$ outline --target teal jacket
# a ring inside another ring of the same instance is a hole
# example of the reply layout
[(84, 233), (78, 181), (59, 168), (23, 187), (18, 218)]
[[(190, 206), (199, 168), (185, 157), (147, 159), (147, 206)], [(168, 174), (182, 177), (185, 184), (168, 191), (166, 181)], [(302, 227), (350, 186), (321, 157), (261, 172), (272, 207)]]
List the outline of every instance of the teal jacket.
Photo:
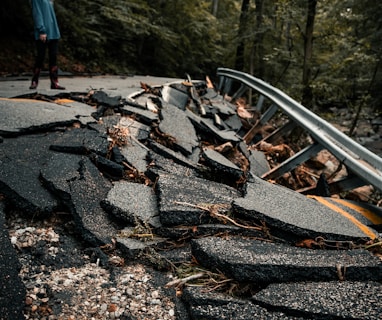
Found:
[(57, 22), (52, 0), (31, 0), (32, 11), (34, 23), (34, 35), (36, 40), (38, 40), (40, 34), (47, 34), (47, 40), (55, 40), (60, 39), (61, 36)]

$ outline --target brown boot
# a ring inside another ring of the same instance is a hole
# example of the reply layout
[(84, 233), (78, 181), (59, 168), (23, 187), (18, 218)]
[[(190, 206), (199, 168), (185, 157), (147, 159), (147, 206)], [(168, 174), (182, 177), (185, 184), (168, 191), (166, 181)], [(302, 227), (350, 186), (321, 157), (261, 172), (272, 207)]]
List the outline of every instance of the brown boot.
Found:
[(50, 68), (50, 75), (51, 85), (51, 89), (65, 90), (65, 87), (61, 86), (58, 81), (58, 67), (56, 66), (54, 66)]
[(36, 68), (38, 67), (34, 68), (33, 76), (32, 79), (31, 84), (29, 88), (30, 89), (32, 90), (37, 88), (39, 80), (39, 79), (41, 68)]

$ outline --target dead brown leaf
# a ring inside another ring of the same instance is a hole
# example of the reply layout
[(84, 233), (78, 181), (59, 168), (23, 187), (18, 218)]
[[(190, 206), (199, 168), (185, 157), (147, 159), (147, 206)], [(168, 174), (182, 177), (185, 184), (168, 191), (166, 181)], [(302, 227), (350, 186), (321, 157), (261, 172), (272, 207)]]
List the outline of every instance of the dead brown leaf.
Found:
[(305, 239), (300, 241), (295, 244), (298, 247), (307, 248), (311, 249), (316, 248), (320, 248), (320, 244), (316, 241), (313, 239)]
[(206, 76), (206, 80), (207, 88), (212, 88), (213, 90), (214, 87), (212, 82), (208, 76)]
[(239, 117), (246, 120), (254, 118), (252, 117), (254, 116), (243, 107), (242, 106), (238, 106), (237, 109), (237, 113)]
[(227, 142), (223, 144), (215, 147), (214, 150), (220, 153), (224, 153), (232, 150), (233, 148), (233, 146), (231, 142)]
[(129, 129), (127, 127), (123, 127), (115, 126), (113, 128), (109, 128), (108, 131), (109, 138), (112, 140), (112, 145), (114, 146), (116, 145), (120, 147), (128, 144), (128, 139), (130, 135)]
[(156, 88), (149, 85), (145, 83), (141, 82), (140, 81), (141, 88), (147, 93), (151, 93), (155, 95), (159, 95), (160, 93), (160, 88)]
[(279, 145), (273, 146), (268, 150), (266, 151), (266, 155), (269, 155), (277, 158), (278, 161), (281, 162), (287, 159), (296, 153), (294, 153), (294, 152), (289, 145), (285, 144), (281, 144)]

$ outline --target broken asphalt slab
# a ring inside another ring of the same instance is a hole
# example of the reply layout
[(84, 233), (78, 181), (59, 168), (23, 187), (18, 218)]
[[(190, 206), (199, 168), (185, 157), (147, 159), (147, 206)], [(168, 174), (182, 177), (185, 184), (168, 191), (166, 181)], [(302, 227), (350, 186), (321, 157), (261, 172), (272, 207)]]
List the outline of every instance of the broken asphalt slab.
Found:
[(111, 213), (117, 217), (133, 225), (138, 224), (149, 225), (155, 228), (160, 227), (161, 225), (159, 218), (156, 196), (151, 187), (141, 184), (124, 181), (114, 182), (112, 189), (108, 193), (106, 199), (101, 202), (101, 205), (106, 211)]
[(282, 186), (269, 183), (258, 178), (254, 177), (254, 182), (247, 184), (247, 193), (244, 197), (236, 199), (233, 204), (233, 210), (238, 216), (242, 216), (264, 222), (268, 225), (274, 227), (274, 232), (290, 233), (295, 240), (300, 239), (322, 237), (329, 240), (354, 240), (366, 238), (374, 239), (378, 237), (378, 233), (374, 230), (364, 225), (349, 215), (345, 215), (333, 210), (322, 204), (316, 201)]
[[(13, 209), (22, 210), (31, 218), (37, 213), (49, 214), (58, 210), (70, 213), (79, 235), (92, 246), (119, 248), (126, 258), (134, 259), (153, 247), (160, 251), (153, 261), (157, 264), (165, 255), (159, 249), (169, 240), (181, 243), (194, 238), (203, 238), (191, 241), (192, 246), (185, 244), (181, 253), (176, 249), (166, 251), (173, 267), (180, 263), (191, 263), (193, 255), (204, 268), (217, 269), (236, 281), (266, 284), (270, 290), (273, 282), (289, 282), (297, 285), (314, 281), (324, 288), (328, 281), (367, 285), (373, 281), (381, 281), (380, 260), (365, 249), (339, 250), (318, 250), (295, 248), (295, 241), (321, 237), (335, 242), (348, 241), (364, 243), (379, 236), (371, 224), (363, 226), (317, 201), (249, 175), (214, 148), (203, 149), (202, 144), (230, 143), (249, 159), (252, 175), (258, 175), (267, 170), (264, 154), (246, 151), (238, 134), (238, 118), (232, 105), (226, 102), (216, 93), (212, 95), (211, 90), (204, 90), (206, 98), (198, 97), (195, 89), (203, 87), (200, 83), (194, 86), (191, 97), (188, 86), (178, 82), (164, 91), (164, 104), (158, 96), (161, 87), (136, 93), (141, 79), (102, 78), (67, 79), (72, 92), (84, 92), (83, 97), (88, 97), (88, 88), (95, 95), (90, 104), (56, 97), (49, 102), (31, 99), (4, 99), (0, 101), (1, 111), (7, 114), (0, 119), (0, 191), (8, 213)], [(227, 300), (227, 295), (204, 294), (204, 299), (186, 291), (182, 299), (188, 308), (189, 319), (222, 319), (232, 317), (239, 319), (275, 319), (320, 318), (322, 314), (311, 309), (306, 313), (297, 311), (286, 302), (284, 309), (275, 303), (261, 300), (258, 292), (255, 299), (250, 298)], [(11, 98), (10, 92), (26, 93), (17, 83), (4, 97)], [(346, 318), (346, 314), (330, 310), (330, 318)], [(340, 287), (338, 294), (345, 299), (349, 297), (345, 287)], [(380, 310), (377, 306), (369, 319), (376, 319)], [(192, 101), (192, 111), (186, 108), (187, 101)], [(238, 186), (236, 179), (248, 177)], [(42, 89), (40, 93), (54, 94), (52, 91)], [(264, 239), (272, 243), (256, 241), (247, 239)], [(306, 300), (299, 309), (308, 308)], [(95, 87), (107, 89), (98, 92)], [(229, 126), (232, 119), (236, 126)], [(11, 256), (16, 254), (7, 248)]]
[(184, 112), (177, 107), (170, 104), (162, 104), (162, 106), (160, 114), (161, 120), (159, 124), (159, 128), (164, 134), (172, 137), (176, 137), (172, 143), (173, 143), (176, 149), (180, 150), (180, 152), (187, 156), (193, 153), (194, 149), (198, 147), (199, 143), (195, 129), (191, 122), (188, 118)]
[(84, 239), (94, 245), (101, 245), (107, 243), (111, 243), (111, 238), (115, 237), (118, 231), (110, 216), (101, 208), (100, 199), (105, 199), (112, 186), (111, 182), (101, 175), (99, 171), (91, 161), (86, 157), (68, 154), (55, 154), (41, 170), (41, 175), (45, 183), (52, 193), (57, 195), (59, 199), (70, 211), (77, 226), (82, 232)]
[(39, 179), (40, 173), (40, 169), (39, 164), (47, 163), (51, 155), (49, 148), (49, 142), (53, 142), (56, 134), (48, 135), (41, 134), (39, 135), (28, 135), (10, 139), (5, 139), (0, 146), (0, 179), (1, 193), (6, 196), (8, 202), (12, 202), (13, 205), (31, 216), (37, 213), (49, 213), (55, 210), (58, 206), (57, 201), (51, 193), (43, 187)]
[[(316, 319), (356, 319), (360, 320), (373, 319), (380, 319), (382, 316), (382, 311), (380, 307), (380, 302), (382, 298), (382, 286), (380, 282), (333, 281), (316, 283), (311, 282), (301, 283), (275, 283), (270, 285), (253, 296), (252, 301), (266, 308), (300, 316), (305, 318)], [(342, 294), (346, 291), (346, 295)]]
[(210, 215), (209, 211), (203, 208), (213, 205), (218, 205), (227, 211), (233, 199), (239, 196), (239, 192), (233, 188), (225, 185), (208, 180), (196, 177), (188, 177), (162, 172), (159, 175), (158, 184), (159, 210), (161, 223), (165, 226), (194, 225), (205, 224), (219, 220)]
[(332, 281), (345, 279), (349, 281), (362, 281), (369, 280), (382, 281), (382, 262), (379, 258), (364, 250), (312, 250), (304, 248), (293, 247), (288, 245), (263, 242), (256, 240), (231, 239), (227, 240), (219, 238), (210, 237), (204, 239), (192, 240), (192, 254), (198, 260), (200, 264), (210, 269), (219, 270), (229, 277), (241, 282), (252, 283), (260, 283), (314, 281)]
[(192, 319), (220, 320), (224, 319), (247, 320), (251, 319), (284, 320), (297, 320), (302, 318), (292, 316), (279, 311), (271, 311), (254, 303), (251, 301), (232, 297), (227, 295), (205, 292), (198, 288), (194, 287), (189, 287), (184, 290), (183, 297), (188, 307)]
[(94, 110), (85, 104), (78, 103), (65, 105), (42, 101), (27, 99), (0, 99), (0, 112), (2, 116), (0, 130), (0, 135), (12, 135), (46, 130), (59, 126), (68, 126), (76, 122), (81, 122), (85, 124), (90, 122), (94, 122), (96, 120), (90, 116)]

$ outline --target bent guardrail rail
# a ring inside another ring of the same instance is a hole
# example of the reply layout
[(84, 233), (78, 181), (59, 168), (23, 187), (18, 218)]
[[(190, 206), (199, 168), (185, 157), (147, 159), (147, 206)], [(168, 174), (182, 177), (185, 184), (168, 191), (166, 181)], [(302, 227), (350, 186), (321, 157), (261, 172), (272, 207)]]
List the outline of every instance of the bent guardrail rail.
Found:
[[(382, 158), (365, 148), (324, 120), (300, 104), (280, 90), (263, 81), (248, 74), (230, 69), (224, 68), (217, 68), (217, 75), (219, 78), (219, 91), (223, 93), (228, 93), (231, 89), (233, 80), (238, 81), (241, 85), (233, 96), (237, 97), (250, 88), (257, 91), (261, 95), (261, 99), (266, 98), (273, 102), (271, 114), (274, 114), (274, 109), (280, 109), (284, 113), (293, 121), (309, 133), (315, 143), (301, 151), (281, 165), (275, 168), (262, 178), (272, 178), (277, 177), (294, 167), (295, 165), (307, 160), (312, 154), (316, 153), (322, 149), (326, 149), (330, 152), (355, 175), (366, 184), (370, 184), (382, 191)], [(268, 120), (271, 115), (267, 115)]]

